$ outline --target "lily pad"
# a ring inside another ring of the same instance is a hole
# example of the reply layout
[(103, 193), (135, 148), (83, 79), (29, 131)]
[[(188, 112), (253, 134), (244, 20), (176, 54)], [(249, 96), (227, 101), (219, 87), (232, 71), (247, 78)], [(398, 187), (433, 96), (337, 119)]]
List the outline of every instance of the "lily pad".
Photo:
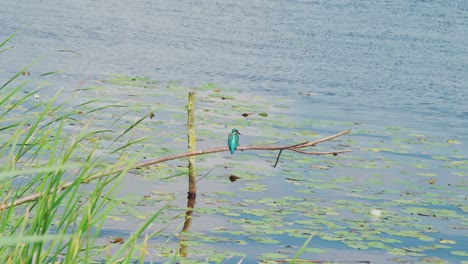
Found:
[(451, 254), (455, 255), (460, 256), (468, 257), (468, 251), (451, 251)]

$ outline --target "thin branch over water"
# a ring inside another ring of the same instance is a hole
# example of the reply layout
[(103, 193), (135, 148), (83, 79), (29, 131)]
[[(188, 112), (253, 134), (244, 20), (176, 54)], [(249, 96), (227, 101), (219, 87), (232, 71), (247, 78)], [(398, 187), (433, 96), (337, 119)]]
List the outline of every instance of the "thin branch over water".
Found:
[[(193, 156), (204, 155), (213, 153), (229, 151), (229, 147), (220, 147), (218, 148), (214, 148), (187, 153), (182, 153), (154, 159), (128, 166), (122, 166), (108, 169), (93, 174), (83, 179), (84, 183), (113, 174), (125, 172), (129, 170), (141, 168), (168, 161)], [(279, 150), (280, 154), (284, 150), (288, 150), (308, 155), (333, 155), (335, 156), (342, 153), (351, 152), (353, 151), (349, 149), (323, 152), (306, 151), (298, 150), (303, 148), (315, 146), (320, 143), (331, 140), (351, 132), (351, 129), (314, 141), (308, 141), (293, 145), (277, 146), (239, 146), (237, 150), (245, 151), (254, 150)], [(72, 181), (63, 184), (56, 188), (52, 189), (47, 192), (43, 192), (37, 193), (18, 199), (13, 202), (0, 204), (0, 211), (15, 206), (34, 201), (47, 194), (64, 190), (68, 188), (76, 182)], [(279, 159), (279, 155), (275, 164), (276, 167)]]

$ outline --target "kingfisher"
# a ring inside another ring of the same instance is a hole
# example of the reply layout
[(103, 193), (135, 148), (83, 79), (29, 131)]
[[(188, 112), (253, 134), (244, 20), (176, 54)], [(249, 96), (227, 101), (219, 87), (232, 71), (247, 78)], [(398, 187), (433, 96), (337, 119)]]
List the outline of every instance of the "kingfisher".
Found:
[(241, 135), (240, 132), (236, 129), (232, 129), (232, 130), (228, 137), (228, 146), (232, 155), (233, 154), (236, 149), (239, 143), (239, 135)]

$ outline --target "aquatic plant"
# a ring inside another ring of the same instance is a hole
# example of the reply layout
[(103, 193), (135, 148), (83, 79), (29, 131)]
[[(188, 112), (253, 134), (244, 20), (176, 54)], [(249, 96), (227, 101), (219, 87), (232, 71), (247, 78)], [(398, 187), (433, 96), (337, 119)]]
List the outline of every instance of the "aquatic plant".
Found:
[[(0, 262), (5, 263), (75, 263), (82, 262), (87, 263), (101, 259), (108, 259), (113, 261), (135, 257), (134, 251), (141, 247), (136, 240), (154, 218), (158, 216), (163, 208), (142, 224), (140, 228), (124, 242), (116, 253), (111, 256), (104, 253), (111, 247), (111, 241), (106, 243), (96, 242), (100, 235), (100, 231), (109, 213), (116, 204), (115, 194), (121, 187), (119, 183), (126, 170), (137, 159), (138, 155), (129, 156), (125, 149), (140, 141), (130, 138), (122, 144), (116, 144), (109, 148), (107, 141), (115, 135), (111, 130), (92, 128), (93, 114), (100, 109), (113, 107), (109, 105), (92, 106), (96, 99), (74, 105), (75, 95), (63, 101), (60, 91), (47, 100), (39, 96), (42, 86), (30, 88), (32, 84), (24, 73), (41, 58), (19, 70), (19, 71), (0, 86), (0, 159), (1, 163), (0, 178), (0, 190), (2, 194), (0, 215)], [(97, 170), (113, 171), (117, 166), (122, 169), (118, 172), (110, 174), (95, 181), (85, 189), (80, 188), (81, 184), (88, 180), (88, 176)], [(27, 204), (11, 206), (23, 197), (33, 193), (38, 194), (37, 198)], [(10, 49), (5, 47), (15, 34), (0, 44), (0, 52)], [(131, 131), (136, 124), (129, 124), (124, 134)], [(112, 164), (106, 159), (106, 155), (114, 155)], [(67, 181), (71, 183), (64, 188), (63, 183)], [(105, 147), (108, 151), (102, 152)]]

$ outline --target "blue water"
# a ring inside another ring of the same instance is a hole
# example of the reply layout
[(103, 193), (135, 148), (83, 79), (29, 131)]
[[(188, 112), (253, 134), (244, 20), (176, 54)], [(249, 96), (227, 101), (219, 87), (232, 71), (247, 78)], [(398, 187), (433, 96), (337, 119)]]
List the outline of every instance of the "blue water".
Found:
[[(75, 3), (56, 1), (19, 1), (2, 3), (0, 35), (4, 38), (18, 28), (21, 32), (12, 42), (16, 48), (2, 55), (2, 78), (39, 55), (48, 54), (47, 59), (37, 66), (37, 74), (55, 70), (63, 70), (62, 83), (69, 90), (88, 84), (94, 77), (106, 72), (115, 72), (146, 76), (159, 80), (176, 80), (189, 87), (211, 82), (269, 96), (283, 96), (295, 98), (302, 104), (301, 115), (313, 117), (320, 116), (365, 123), (406, 126), (448, 137), (460, 136), (467, 139), (468, 115), (468, 62), (468, 3), (464, 1), (237, 1), (233, 3), (214, 1), (101, 1), (83, 1)], [(62, 49), (77, 51), (82, 56), (53, 52)], [(314, 93), (314, 97), (300, 96), (300, 92)], [(320, 108), (320, 113), (310, 110)]]
[[(14, 48), (0, 54), (0, 80), (4, 80), (37, 57), (45, 54), (46, 58), (31, 68), (31, 80), (51, 80), (50, 93), (63, 86), (65, 93), (71, 93), (77, 88), (91, 85), (105, 73), (110, 72), (143, 76), (162, 81), (175, 81), (186, 86), (197, 86), (212, 82), (223, 86), (266, 97), (274, 101), (286, 98), (295, 101), (290, 106), (297, 119), (304, 120), (324, 119), (357, 123), (379, 132), (388, 127), (404, 127), (443, 141), (455, 139), (468, 149), (468, 2), (464, 0), (443, 1), (437, 0), (353, 1), (349, 0), (311, 1), (275, 0), (225, 1), (88, 1), (22, 1), (3, 1), (0, 13), (0, 41), (16, 30), (20, 32), (11, 42)], [(62, 74), (43, 77), (38, 75), (55, 70), (63, 70)], [(80, 54), (57, 52), (58, 50), (71, 50)], [(458, 155), (468, 155), (466, 151)]]

